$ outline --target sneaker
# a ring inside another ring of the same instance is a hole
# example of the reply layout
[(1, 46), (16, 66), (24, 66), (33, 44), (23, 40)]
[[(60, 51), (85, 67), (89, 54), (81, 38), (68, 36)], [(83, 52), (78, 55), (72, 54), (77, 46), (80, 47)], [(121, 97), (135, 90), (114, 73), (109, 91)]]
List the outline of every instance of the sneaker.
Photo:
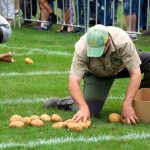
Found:
[(142, 33), (142, 35), (150, 35), (150, 27), (149, 29)]
[(19, 15), (19, 10), (15, 10), (15, 16), (18, 17)]
[(79, 33), (80, 32), (84, 33), (86, 31), (82, 28), (77, 27), (75, 28), (74, 28), (72, 32), (75, 33)]
[(137, 34), (135, 33), (129, 33), (129, 36), (133, 42), (137, 41), (138, 39), (137, 38)]
[(39, 31), (47, 31), (47, 29), (40, 26), (36, 26), (32, 28)]
[(60, 98), (53, 98), (48, 100), (44, 102), (44, 107), (48, 109), (49, 108), (57, 108), (65, 110), (71, 110), (71, 106), (75, 103), (74, 102), (71, 97), (67, 97), (62, 99)]
[(30, 21), (24, 21), (21, 25), (21, 27), (26, 27), (24, 28), (32, 27), (32, 22)]
[(53, 22), (51, 18), (49, 18), (48, 22), (49, 20), (49, 23), (48, 28), (51, 29), (53, 25)]

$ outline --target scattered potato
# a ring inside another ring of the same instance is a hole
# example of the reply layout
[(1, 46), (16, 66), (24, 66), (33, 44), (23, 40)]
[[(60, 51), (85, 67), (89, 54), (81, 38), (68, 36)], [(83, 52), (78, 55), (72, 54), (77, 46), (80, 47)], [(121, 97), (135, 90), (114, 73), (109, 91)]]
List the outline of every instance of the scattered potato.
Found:
[(24, 116), (23, 121), (25, 124), (30, 124), (31, 122), (31, 118), (29, 117), (25, 117)]
[(34, 126), (39, 127), (44, 126), (44, 125), (43, 121), (42, 121), (38, 119), (35, 119), (31, 121), (31, 125)]
[(25, 63), (28, 64), (33, 64), (34, 63), (32, 59), (29, 58), (25, 58)]
[(30, 115), (31, 121), (36, 119), (40, 119), (40, 117), (36, 115), (32, 115), (31, 117)]
[(40, 116), (40, 119), (44, 121), (51, 121), (51, 117), (49, 115), (45, 114), (44, 114)]
[(67, 128), (71, 129), (71, 130), (79, 132), (83, 130), (83, 127), (78, 123), (69, 122), (67, 125)]
[(23, 121), (23, 117), (19, 115), (14, 115), (10, 117), (10, 122), (15, 121)]
[(62, 117), (57, 114), (53, 114), (51, 117), (51, 120), (55, 122), (61, 122), (63, 120)]
[(111, 113), (109, 116), (109, 121), (113, 123), (117, 123), (121, 122), (121, 115), (116, 113)]
[(65, 122), (58, 122), (56, 123), (55, 123), (51, 126), (54, 128), (65, 128), (66, 126)]
[(11, 123), (10, 121), (9, 127), (12, 128), (23, 128), (25, 124), (23, 123), (25, 122), (19, 121), (12, 121)]

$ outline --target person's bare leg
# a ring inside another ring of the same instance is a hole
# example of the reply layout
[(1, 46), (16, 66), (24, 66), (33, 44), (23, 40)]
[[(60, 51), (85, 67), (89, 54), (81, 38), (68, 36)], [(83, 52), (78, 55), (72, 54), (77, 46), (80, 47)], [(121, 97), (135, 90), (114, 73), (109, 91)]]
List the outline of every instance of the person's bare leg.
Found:
[(43, 21), (47, 21), (49, 16), (49, 13), (43, 6), (42, 4), (40, 8), (42, 9), (40, 9), (41, 13), (41, 20)]
[(49, 5), (47, 0), (40, 0), (40, 4), (43, 5), (50, 15), (53, 11), (52, 8), (49, 6), (51, 5)]
[(19, 10), (19, 0), (15, 0), (15, 9), (18, 10)]
[(44, 21), (42, 22), (41, 23), (41, 27), (45, 29), (49, 28), (48, 27), (48, 23), (47, 23), (49, 15), (48, 11), (42, 6), (41, 9), (41, 21)]
[(135, 32), (136, 30), (136, 15), (134, 14), (130, 16), (131, 15), (129, 15), (124, 18), (126, 19), (127, 31), (131, 31)]
[(13, 52), (7, 52), (9, 53), (1, 54), (0, 55), (0, 61), (11, 62), (9, 63), (14, 62), (14, 59), (12, 58), (13, 54)]

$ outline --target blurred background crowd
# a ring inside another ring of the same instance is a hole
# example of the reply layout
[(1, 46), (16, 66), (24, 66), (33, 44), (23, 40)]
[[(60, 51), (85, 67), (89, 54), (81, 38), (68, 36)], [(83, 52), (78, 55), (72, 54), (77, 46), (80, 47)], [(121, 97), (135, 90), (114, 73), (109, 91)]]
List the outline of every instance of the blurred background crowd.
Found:
[(72, 33), (81, 32), (85, 32), (90, 25), (98, 24), (102, 24), (108, 26), (118, 26), (118, 25), (122, 27), (122, 20), (125, 20), (125, 27), (128, 32), (130, 37), (134, 40), (138, 37), (135, 35), (141, 31), (145, 31), (146, 35), (149, 30), (150, 15), (149, 12), (150, 11), (149, 7), (150, 3), (149, 0), (0, 0), (0, 14), (7, 19), (11, 26), (14, 24), (16, 18), (19, 17), (19, 19), (23, 20), (21, 23), (21, 27), (32, 27), (37, 30), (48, 30), (52, 28), (53, 24), (60, 24), (63, 26), (56, 32), (74, 32)]

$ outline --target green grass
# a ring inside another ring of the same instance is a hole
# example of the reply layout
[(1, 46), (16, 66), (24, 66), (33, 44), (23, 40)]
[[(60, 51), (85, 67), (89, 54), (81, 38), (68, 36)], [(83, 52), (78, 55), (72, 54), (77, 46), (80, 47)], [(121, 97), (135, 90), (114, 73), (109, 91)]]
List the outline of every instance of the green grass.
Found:
[[(57, 144), (49, 144), (39, 145), (29, 148), (29, 144), (22, 146), (18, 146), (7, 148), (13, 150), (20, 149), (24, 150), (29, 149), (36, 149), (43, 150), (53, 149), (57, 150), (62, 149), (68, 150), (69, 149), (73, 150), (80, 149), (108, 149), (109, 146), (112, 149), (148, 149), (149, 145), (150, 139), (119, 139), (119, 137), (133, 133), (141, 134), (144, 133), (150, 133), (150, 129), (148, 124), (140, 124), (135, 126), (129, 125), (116, 124), (108, 123), (108, 115), (112, 112), (116, 112), (120, 113), (121, 109), (122, 101), (121, 99), (114, 99), (108, 98), (99, 119), (92, 118), (92, 127), (80, 133), (69, 131), (64, 129), (60, 130), (52, 129), (52, 123), (46, 123), (45, 127), (37, 128), (28, 126), (22, 129), (9, 129), (9, 117), (14, 114), (19, 114), (25, 116), (29, 116), (34, 114), (39, 115), (45, 113), (50, 114), (57, 113), (62, 115), (64, 119), (68, 119), (72, 117), (74, 113), (72, 112), (67, 112), (56, 109), (50, 109), (48, 110), (43, 108), (43, 101), (36, 101), (36, 99), (41, 99), (45, 100), (50, 97), (64, 97), (69, 95), (68, 90), (68, 73), (60, 75), (46, 74), (46, 72), (53, 71), (69, 71), (74, 50), (74, 43), (80, 38), (81, 34), (56, 33), (56, 26), (52, 31), (46, 32), (42, 32), (31, 29), (23, 29), (13, 28), (13, 35), (9, 42), (0, 45), (0, 49), (1, 53), (4, 52), (12, 51), (16, 53), (14, 57), (17, 63), (10, 63), (0, 62), (0, 113), (0, 150), (2, 147), (1, 143), (10, 143), (10, 142), (22, 144), (28, 143), (32, 141), (35, 142), (40, 139), (47, 140), (55, 138), (68, 137), (78, 138), (82, 136), (88, 138), (95, 136), (95, 137), (102, 136), (113, 136), (115, 139), (93, 142), (72, 142)], [(110, 93), (110, 97), (123, 97), (127, 85), (128, 79), (120, 79), (115, 81), (115, 82)], [(149, 46), (150, 38), (139, 36), (139, 40), (136, 42), (136, 46), (146, 51), (149, 51)], [(28, 65), (24, 63), (24, 57), (29, 57), (34, 60), (34, 65)], [(67, 55), (49, 54), (55, 51), (69, 54)], [(11, 72), (23, 74), (21, 75), (10, 75)], [(34, 100), (35, 102), (29, 104), (28, 100)], [(33, 72), (33, 75), (24, 75), (32, 72)], [(37, 72), (44, 73), (40, 75), (36, 75)], [(4, 77), (1, 73), (5, 73)], [(19, 101), (18, 104), (14, 102)], [(118, 138), (116, 141), (115, 137)]]

